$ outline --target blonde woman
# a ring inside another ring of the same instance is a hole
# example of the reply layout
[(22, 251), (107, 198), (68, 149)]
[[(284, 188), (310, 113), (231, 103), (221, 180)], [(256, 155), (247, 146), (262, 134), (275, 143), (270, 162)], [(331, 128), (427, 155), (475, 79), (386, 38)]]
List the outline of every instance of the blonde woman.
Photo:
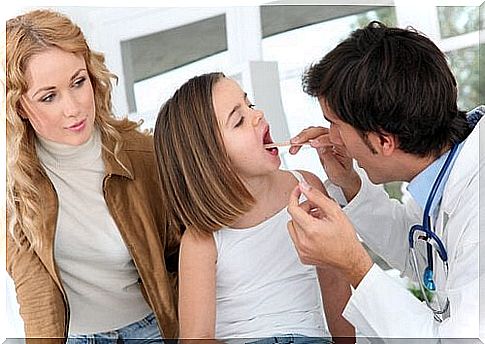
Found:
[(139, 132), (136, 123), (114, 119), (111, 107), (111, 79), (115, 76), (106, 69), (103, 55), (91, 51), (79, 27), (61, 14), (45, 10), (35, 10), (7, 21), (6, 58), (7, 83), (7, 269), (14, 282), (27, 337), (54, 338), (71, 343), (100, 343), (106, 340), (122, 341), (129, 338), (139, 338), (142, 343), (162, 342), (162, 338), (174, 338), (178, 333), (174, 293), (179, 237), (177, 229), (168, 230), (154, 159), (152, 137)]

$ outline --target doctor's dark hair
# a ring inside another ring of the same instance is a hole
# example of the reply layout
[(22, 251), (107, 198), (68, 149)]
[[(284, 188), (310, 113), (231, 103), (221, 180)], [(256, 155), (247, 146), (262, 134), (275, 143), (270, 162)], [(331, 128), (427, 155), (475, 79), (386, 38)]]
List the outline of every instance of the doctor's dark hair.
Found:
[(224, 146), (213, 104), (213, 90), (215, 85), (226, 76), (221, 73), (210, 73), (194, 77), (183, 84), (167, 102), (160, 108), (154, 131), (154, 142), (158, 172), (161, 180), (161, 189), (164, 205), (168, 210), (168, 222), (172, 226), (189, 228), (198, 233), (207, 234), (230, 225), (239, 217), (250, 209), (254, 203), (254, 198), (234, 170)]
[(359, 131), (366, 142), (368, 132), (395, 134), (398, 140), (398, 147), (404, 152), (424, 157), (440, 154), (453, 143), (461, 142), (470, 132), (466, 119), (466, 113), (457, 109), (457, 84), (444, 55), (432, 41), (412, 28), (404, 29), (387, 27), (382, 23), (373, 21), (366, 27), (355, 31), (319, 61), (308, 68), (303, 77), (303, 89), (307, 94), (323, 99), (341, 120), (349, 124)]

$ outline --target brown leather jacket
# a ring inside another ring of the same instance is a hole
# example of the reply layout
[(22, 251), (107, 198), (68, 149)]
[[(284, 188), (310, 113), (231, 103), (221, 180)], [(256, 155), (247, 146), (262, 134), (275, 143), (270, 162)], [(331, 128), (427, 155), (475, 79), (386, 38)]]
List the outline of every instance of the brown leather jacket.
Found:
[[(166, 338), (176, 338), (178, 334), (176, 303), (178, 252), (180, 240), (179, 231), (175, 229), (165, 230), (163, 208), (153, 146), (153, 138), (133, 130), (128, 132), (122, 132), (123, 146), (118, 156), (120, 160), (130, 173), (124, 170), (112, 155), (103, 151), (103, 158), (106, 170), (103, 185), (105, 199), (110, 212), (117, 225), (139, 273), (142, 292), (155, 314), (162, 334)], [(20, 312), (25, 324), (26, 337), (51, 338), (43, 341), (52, 343), (54, 338), (58, 338), (57, 342), (64, 342), (68, 332), (69, 316), (69, 305), (59, 275), (53, 253), (58, 207), (57, 193), (45, 172), (37, 174), (35, 182), (43, 196), (40, 201), (46, 210), (46, 231), (41, 234), (43, 245), (40, 249), (29, 250), (30, 245), (27, 238), (21, 235), (21, 246), (17, 245), (9, 233), (7, 235), (7, 269), (15, 283)], [(111, 152), (115, 142), (102, 142)]]

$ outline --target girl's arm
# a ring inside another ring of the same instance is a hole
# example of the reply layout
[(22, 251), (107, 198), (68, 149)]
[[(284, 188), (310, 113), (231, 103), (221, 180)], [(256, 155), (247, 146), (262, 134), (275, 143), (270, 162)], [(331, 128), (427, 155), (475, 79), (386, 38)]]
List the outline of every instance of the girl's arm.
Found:
[(355, 328), (341, 315), (351, 295), (350, 285), (339, 271), (331, 267), (319, 266), (317, 270), (322, 296), (327, 323), (335, 344), (342, 344), (347, 343), (351, 344), (355, 343)]
[[(355, 343), (355, 328), (341, 315), (351, 295), (350, 284), (338, 270), (328, 266), (318, 266), (317, 270), (322, 296), (327, 323), (332, 336), (335, 343)], [(328, 194), (319, 178), (313, 174), (305, 171), (300, 171), (307, 182), (308, 183), (319, 190), (323, 193), (328, 196)]]
[(195, 233), (192, 229), (187, 229), (182, 237), (180, 249), (179, 272), (179, 308), (180, 338), (214, 338), (215, 334), (215, 327), (216, 307), (215, 303), (216, 291), (216, 256), (217, 258), (215, 243), (212, 235), (202, 235)]

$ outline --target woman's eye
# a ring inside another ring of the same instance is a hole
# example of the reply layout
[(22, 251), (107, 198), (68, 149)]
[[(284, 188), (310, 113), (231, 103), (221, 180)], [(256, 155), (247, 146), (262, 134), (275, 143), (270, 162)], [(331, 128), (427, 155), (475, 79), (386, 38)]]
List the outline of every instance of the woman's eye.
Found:
[(244, 117), (242, 115), (241, 117), (237, 123), (236, 123), (235, 127), (238, 127), (242, 125), (244, 121)]
[(53, 94), (49, 94), (41, 98), (41, 102), (51, 102), (53, 100), (54, 96)]
[(85, 77), (83, 77), (76, 79), (74, 82), (74, 87), (79, 87), (84, 83), (86, 79)]

